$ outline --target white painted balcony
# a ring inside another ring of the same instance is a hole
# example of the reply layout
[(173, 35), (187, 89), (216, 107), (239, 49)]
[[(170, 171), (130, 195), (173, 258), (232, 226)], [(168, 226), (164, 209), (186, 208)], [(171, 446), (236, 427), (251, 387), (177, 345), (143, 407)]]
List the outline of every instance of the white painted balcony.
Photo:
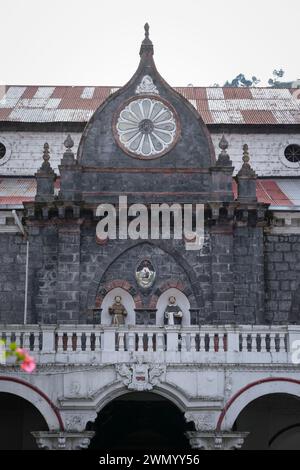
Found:
[[(131, 360), (134, 355), (141, 354), (145, 360), (152, 362), (169, 363), (208, 363), (249, 364), (292, 363), (297, 355), (292, 356), (293, 351), (300, 350), (300, 326), (288, 325), (284, 326), (236, 326), (228, 325), (222, 326), (208, 325), (183, 327), (167, 326), (161, 327), (139, 326), (126, 326), (117, 328), (112, 326), (86, 325), (0, 325), (0, 336), (6, 341), (7, 347), (12, 341), (30, 351), (38, 363), (75, 364), (107, 364), (127, 362)], [(8, 358), (7, 364), (13, 363), (13, 359)]]

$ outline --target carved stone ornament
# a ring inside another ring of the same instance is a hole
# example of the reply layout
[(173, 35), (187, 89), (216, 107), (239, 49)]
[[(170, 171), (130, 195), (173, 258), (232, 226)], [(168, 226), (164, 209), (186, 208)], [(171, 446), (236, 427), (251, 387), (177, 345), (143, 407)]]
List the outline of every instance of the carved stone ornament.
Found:
[(223, 431), (218, 432), (198, 431), (190, 431), (185, 433), (186, 437), (189, 439), (190, 445), (192, 449), (207, 450), (237, 450), (241, 449), (245, 439), (249, 433), (247, 432), (229, 432)]
[(153, 80), (150, 75), (145, 75), (142, 79), (140, 83), (137, 87), (136, 90), (136, 94), (159, 94), (159, 92), (155, 85), (154, 86)]
[(124, 384), (129, 390), (142, 391), (149, 391), (153, 389), (153, 387), (159, 383), (161, 375), (165, 372), (166, 368), (165, 366), (157, 365), (151, 366), (150, 364), (139, 362), (135, 364), (117, 364), (116, 367), (117, 376)]
[(93, 431), (73, 432), (68, 432), (43, 431), (39, 432), (34, 432), (30, 433), (35, 437), (36, 442), (39, 449), (48, 450), (80, 450), (88, 448), (91, 440), (95, 433)]
[(138, 265), (136, 269), (135, 276), (137, 283), (141, 288), (145, 289), (150, 288), (153, 284), (155, 280), (156, 274), (155, 269), (152, 264), (150, 260), (142, 260)]
[(126, 153), (136, 158), (147, 159), (156, 158), (163, 155), (172, 149), (176, 143), (180, 133), (179, 126), (179, 121), (175, 110), (169, 102), (153, 96), (148, 98), (143, 96), (137, 97), (124, 104), (123, 108), (116, 113), (114, 124), (114, 133), (117, 142)]
[(184, 416), (187, 423), (192, 422), (193, 422), (197, 431), (208, 431), (213, 430), (215, 426), (215, 422), (214, 417), (211, 413), (203, 413), (199, 414), (191, 412), (186, 412)]
[(69, 431), (78, 431), (82, 429), (82, 427), (83, 417), (79, 415), (70, 415), (72, 416), (68, 416), (65, 421), (66, 425), (66, 430)]

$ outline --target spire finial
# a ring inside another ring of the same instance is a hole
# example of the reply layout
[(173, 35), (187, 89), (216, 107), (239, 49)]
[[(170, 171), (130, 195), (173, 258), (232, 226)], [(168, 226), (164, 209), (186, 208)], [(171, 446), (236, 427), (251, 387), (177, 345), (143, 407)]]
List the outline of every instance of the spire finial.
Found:
[(41, 166), (35, 175), (37, 183), (37, 187), (35, 199), (36, 202), (50, 202), (54, 200), (54, 183), (56, 176), (49, 162), (50, 156), (49, 144), (46, 142), (43, 147), (43, 162)]
[(144, 28), (145, 33), (145, 37), (142, 43), (140, 50), (140, 56), (141, 56), (145, 53), (153, 55), (154, 51), (153, 45), (152, 42), (149, 37), (149, 31), (150, 27), (148, 23), (145, 23)]
[(243, 158), (242, 156), (243, 163), (237, 175), (238, 191), (238, 201), (245, 203), (257, 203), (256, 186), (256, 182), (257, 176), (250, 164), (250, 158), (248, 145), (244, 143), (243, 148)]
[(244, 144), (243, 147), (243, 162), (247, 164), (249, 164), (250, 158), (248, 145), (246, 144)]
[(69, 133), (68, 135), (65, 141), (64, 140), (64, 145), (67, 149), (67, 151), (70, 151), (73, 146), (74, 146), (74, 142)]
[(46, 142), (44, 145), (43, 150), (44, 148), (43, 153), (43, 159), (45, 164), (50, 163), (48, 163), (50, 159), (50, 155), (49, 144)]
[(66, 150), (63, 155), (63, 157), (61, 161), (61, 165), (71, 165), (76, 164), (75, 156), (72, 150), (73, 146), (74, 146), (74, 142), (70, 134), (68, 134), (67, 137), (64, 142), (64, 147), (65, 145)]
[(49, 144), (46, 142), (43, 147), (43, 154), (42, 159), (43, 157), (43, 162), (38, 172), (47, 173), (53, 173), (49, 160), (50, 160), (50, 151)]
[(222, 151), (222, 153), (227, 151), (225, 150), (227, 150), (229, 145), (228, 142), (225, 137), (224, 134), (223, 134), (221, 139), (219, 143), (219, 147)]
[(247, 144), (244, 144), (243, 147), (243, 156), (242, 158), (243, 162), (242, 166), (237, 175), (237, 176), (241, 176), (251, 178), (256, 178), (257, 175), (251, 166), (249, 162), (250, 162), (249, 148)]
[(229, 166), (231, 165), (231, 161), (227, 151), (229, 145), (223, 133), (221, 140), (220, 138), (219, 147), (221, 150), (221, 152), (218, 157), (217, 164), (219, 166)]

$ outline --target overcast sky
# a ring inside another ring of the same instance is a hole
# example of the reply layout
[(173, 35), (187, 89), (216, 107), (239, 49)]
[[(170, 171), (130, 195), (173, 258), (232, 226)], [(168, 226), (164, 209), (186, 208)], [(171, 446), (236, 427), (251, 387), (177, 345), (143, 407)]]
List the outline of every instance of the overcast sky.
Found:
[(231, 79), (241, 72), (250, 77), (254, 75), (262, 79), (264, 86), (275, 68), (282, 68), (286, 71), (285, 80), (300, 79), (299, 36), (300, 0), (253, 0), (248, 2), (240, 0), (29, 0), (0, 0), (1, 30), (1, 67), (0, 80), (1, 84), (78, 85), (123, 85), (131, 76), (137, 67), (139, 46), (143, 36), (143, 25), (147, 20), (150, 24), (150, 36), (155, 46), (155, 61), (160, 72), (172, 86), (185, 86), (191, 83), (196, 86), (208, 86)]

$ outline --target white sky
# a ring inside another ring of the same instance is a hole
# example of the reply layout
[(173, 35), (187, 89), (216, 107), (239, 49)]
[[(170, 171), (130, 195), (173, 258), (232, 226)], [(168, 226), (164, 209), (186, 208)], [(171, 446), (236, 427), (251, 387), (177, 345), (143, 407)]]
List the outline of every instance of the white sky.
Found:
[(77, 85), (123, 85), (133, 74), (138, 64), (140, 43), (143, 38), (143, 25), (147, 20), (150, 24), (150, 36), (154, 44), (156, 65), (163, 76), (172, 86), (185, 86), (191, 83), (196, 86), (210, 86), (217, 82), (221, 84), (242, 72), (248, 77), (255, 75), (262, 79), (264, 86), (275, 68), (282, 68), (286, 71), (285, 80), (300, 78), (299, 61), (299, 30), (300, 0), (143, 0), (0, 0), (1, 30), (1, 57), (0, 84)]

